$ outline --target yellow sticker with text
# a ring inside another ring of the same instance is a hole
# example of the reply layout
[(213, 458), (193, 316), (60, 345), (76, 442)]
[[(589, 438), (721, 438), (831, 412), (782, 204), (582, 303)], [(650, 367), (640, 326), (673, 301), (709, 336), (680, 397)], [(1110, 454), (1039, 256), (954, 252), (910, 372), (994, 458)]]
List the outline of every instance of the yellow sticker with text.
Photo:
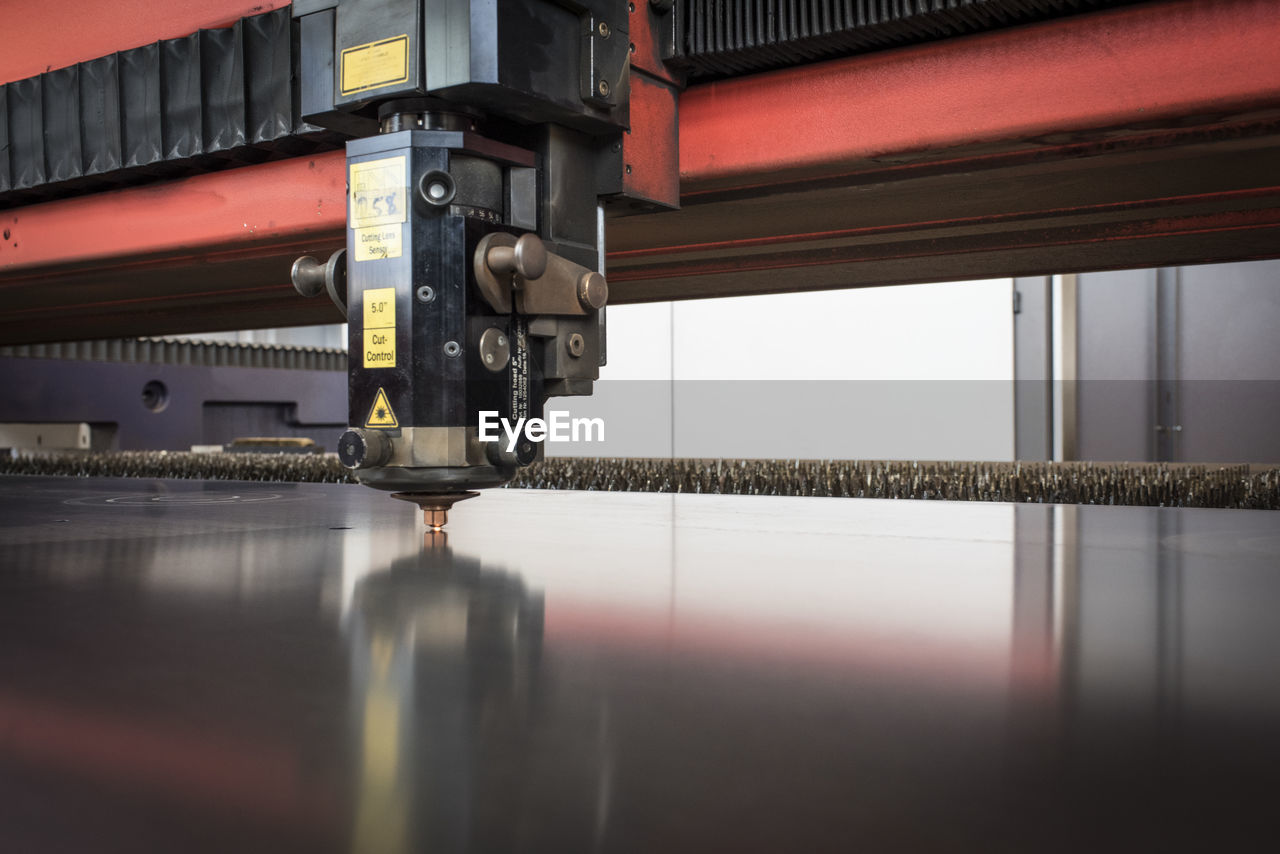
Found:
[(408, 193), (406, 171), (406, 156), (401, 156), (351, 163), (349, 171), (350, 207), (349, 218), (350, 227), (357, 230), (376, 225), (388, 225), (405, 222), (407, 218), (407, 205)]
[(396, 291), (395, 287), (367, 289), (363, 294), (363, 336), (364, 354), (363, 367), (368, 368), (388, 368), (396, 366), (396, 313), (395, 309)]
[(374, 226), (354, 230), (355, 261), (383, 260), (402, 257), (402, 224), (397, 223), (392, 225)]
[(341, 94), (345, 96), (396, 84), (408, 82), (408, 69), (409, 39), (407, 33), (396, 37), (348, 48), (341, 52)]
[(364, 368), (394, 368), (396, 363), (395, 329), (365, 329), (363, 335), (363, 342), (365, 350)]
[(395, 428), (399, 426), (398, 421), (391, 407), (385, 391), (379, 387), (364, 426), (376, 428)]

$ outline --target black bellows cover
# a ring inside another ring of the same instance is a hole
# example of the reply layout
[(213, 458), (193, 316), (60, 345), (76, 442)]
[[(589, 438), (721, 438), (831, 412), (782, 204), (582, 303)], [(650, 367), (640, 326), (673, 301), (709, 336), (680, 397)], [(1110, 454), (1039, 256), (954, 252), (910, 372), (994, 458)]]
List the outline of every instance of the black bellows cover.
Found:
[[(0, 209), (162, 177), (174, 177), (339, 147), (343, 137), (302, 122), (294, 70), (298, 55), (288, 7), (239, 20), (233, 26), (149, 44), (0, 86)], [(1134, 0), (676, 0), (672, 63), (696, 79), (712, 79), (1012, 25)]]
[(291, 12), (285, 8), (239, 20), (228, 28), (208, 30), (123, 51), (0, 86), (0, 207), (8, 207), (160, 177), (173, 177), (336, 147), (338, 138), (302, 122), (296, 107)]
[(677, 28), (673, 64), (687, 71), (692, 79), (725, 77), (865, 51), (954, 36), (1047, 18), (1092, 8), (1123, 5), (1136, 0), (676, 0)]

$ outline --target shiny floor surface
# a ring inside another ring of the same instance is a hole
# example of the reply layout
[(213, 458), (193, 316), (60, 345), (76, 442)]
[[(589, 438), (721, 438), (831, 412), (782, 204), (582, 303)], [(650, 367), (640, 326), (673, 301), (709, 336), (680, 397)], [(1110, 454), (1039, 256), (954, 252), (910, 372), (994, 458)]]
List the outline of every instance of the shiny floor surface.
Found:
[(0, 851), (535, 851), (936, 851), (1259, 850), (1272, 844), (1280, 786), (1280, 514), (1268, 512), (493, 490), (454, 509), (446, 542), (425, 536), (416, 508), (357, 486), (0, 478)]

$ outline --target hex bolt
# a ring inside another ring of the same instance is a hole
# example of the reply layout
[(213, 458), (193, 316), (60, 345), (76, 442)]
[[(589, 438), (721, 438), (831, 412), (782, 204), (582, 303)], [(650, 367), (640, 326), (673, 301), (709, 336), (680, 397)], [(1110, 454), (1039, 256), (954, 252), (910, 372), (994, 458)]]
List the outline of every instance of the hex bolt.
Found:
[(569, 338), (567, 344), (567, 348), (570, 355), (574, 358), (578, 358), (582, 356), (585, 350), (585, 340), (580, 333), (573, 333)]
[(610, 84), (605, 80), (600, 80), (597, 87), (599, 94), (603, 97), (607, 97), (610, 92)]
[(443, 348), (445, 355), (451, 358), (457, 357), (461, 352), (461, 347), (456, 341), (450, 340), (445, 343)]
[(602, 38), (609, 38), (611, 34), (610, 26), (605, 22), (601, 21), (597, 28), (599, 33)]
[(435, 298), (435, 291), (430, 285), (424, 285), (417, 288), (416, 293), (417, 299), (423, 303), (431, 303)]

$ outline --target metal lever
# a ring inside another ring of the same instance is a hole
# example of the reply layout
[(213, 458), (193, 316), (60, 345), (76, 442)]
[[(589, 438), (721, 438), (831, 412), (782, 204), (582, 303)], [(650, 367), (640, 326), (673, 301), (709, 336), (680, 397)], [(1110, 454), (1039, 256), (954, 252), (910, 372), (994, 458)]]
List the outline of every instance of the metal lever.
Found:
[(499, 275), (514, 273), (527, 280), (538, 279), (546, 272), (548, 261), (548, 254), (543, 243), (535, 234), (530, 233), (521, 236), (513, 246), (497, 244), (490, 247), (485, 257), (485, 263), (494, 273)]
[(517, 310), (523, 314), (588, 315), (606, 305), (608, 295), (607, 283), (601, 274), (548, 251), (535, 234), (525, 234), (518, 239), (504, 232), (496, 232), (485, 236), (477, 247), (473, 262), (473, 269), (478, 287), (487, 302), (499, 313), (511, 313), (514, 290)]

